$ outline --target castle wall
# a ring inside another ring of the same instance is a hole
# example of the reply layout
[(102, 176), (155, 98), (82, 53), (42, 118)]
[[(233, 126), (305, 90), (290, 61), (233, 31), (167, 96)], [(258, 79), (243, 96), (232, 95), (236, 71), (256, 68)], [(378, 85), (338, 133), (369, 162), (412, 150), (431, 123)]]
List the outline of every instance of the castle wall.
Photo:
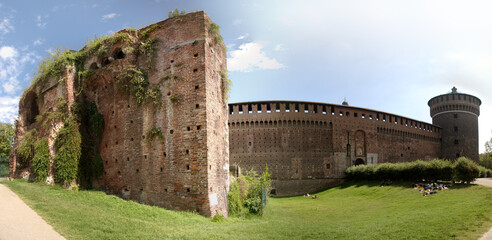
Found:
[(431, 124), (392, 114), (373, 110), (342, 105), (308, 102), (282, 101), (271, 101), (267, 102), (250, 102), (229, 104), (230, 150), (230, 166), (238, 166), (243, 171), (253, 169), (261, 174), (267, 164), (272, 177), (275, 194), (280, 196), (301, 194), (339, 183), (342, 179), (345, 168), (357, 164), (368, 164), (390, 162), (401, 162), (432, 159), (440, 156), (440, 128)]
[(458, 93), (456, 88), (453, 88), (451, 93), (440, 95), (433, 98), (428, 102), (430, 109), (430, 113), (434, 124), (442, 127), (442, 140), (441, 149), (442, 157), (446, 159), (455, 159), (462, 156), (478, 161), (479, 155), (479, 148), (478, 142), (479, 138), (478, 127), (478, 118), (480, 111), (481, 100), (474, 96), (466, 94)]
[[(210, 35), (208, 29), (212, 22), (204, 12), (196, 12), (157, 23), (158, 27), (151, 31), (147, 39), (156, 39), (152, 57), (135, 51), (126, 55), (121, 51), (128, 45), (123, 41), (112, 44), (106, 57), (91, 56), (83, 63), (83, 68), (95, 70), (85, 84), (61, 84), (55, 83), (52, 89), (44, 94), (45, 103), (40, 104), (40, 112), (45, 111), (52, 106), (48, 103), (59, 96), (81, 102), (94, 102), (104, 118), (105, 127), (101, 139), (100, 153), (104, 168), (102, 175), (91, 184), (97, 187), (119, 196), (146, 204), (162, 206), (171, 209), (196, 211), (205, 216), (212, 216), (219, 213), (227, 217), (228, 164), (229, 160), (228, 149), (227, 103), (222, 94), (220, 71), (226, 71), (226, 56), (221, 43), (217, 43), (214, 36)], [(160, 106), (151, 102), (138, 103), (132, 94), (121, 89), (117, 83), (118, 75), (131, 65), (137, 65), (145, 74), (150, 86), (155, 86), (161, 91)], [(158, 128), (162, 133), (162, 138), (148, 134)], [(20, 106), (20, 116), (29, 114), (30, 110)], [(16, 142), (22, 141), (22, 137), (18, 136)], [(125, 34), (135, 34), (126, 30)], [(65, 79), (70, 79), (70, 75), (65, 75)], [(83, 90), (83, 94), (75, 96)]]

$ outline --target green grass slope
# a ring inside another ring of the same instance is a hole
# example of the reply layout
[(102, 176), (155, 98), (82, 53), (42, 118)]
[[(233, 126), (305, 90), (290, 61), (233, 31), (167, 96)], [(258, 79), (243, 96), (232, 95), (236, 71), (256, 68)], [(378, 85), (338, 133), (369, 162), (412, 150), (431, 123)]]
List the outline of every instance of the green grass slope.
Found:
[(375, 182), (349, 183), (318, 193), (319, 199), (301, 197), (279, 198), (271, 198), (263, 217), (249, 216), (231, 217), (222, 222), (213, 222), (209, 219), (193, 213), (171, 211), (156, 207), (143, 205), (130, 201), (126, 201), (99, 191), (68, 191), (56, 186), (54, 187), (17, 180), (3, 183), (15, 192), (29, 205), (60, 233), (68, 239), (455, 239), (477, 239), (492, 226), (492, 188), (472, 185), (455, 185), (451, 189), (424, 197), (408, 184), (397, 184), (387, 187), (380, 187)]

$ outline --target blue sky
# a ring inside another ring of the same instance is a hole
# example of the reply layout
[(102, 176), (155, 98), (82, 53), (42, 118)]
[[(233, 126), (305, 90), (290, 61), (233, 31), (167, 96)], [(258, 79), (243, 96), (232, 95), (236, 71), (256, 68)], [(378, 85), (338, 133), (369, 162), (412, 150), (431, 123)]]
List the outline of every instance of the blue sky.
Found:
[(229, 102), (263, 100), (300, 100), (333, 103), (341, 103), (345, 97), (350, 105), (386, 111), (431, 123), (427, 101), (434, 96), (448, 92), (455, 85), (460, 92), (474, 95), (482, 99), (482, 113), (480, 117), (480, 151), (484, 150), (483, 143), (492, 137), (491, 91), (492, 87), (492, 16), (492, 1), (399, 1), (395, 0), (379, 1), (350, 0), (338, 1), (271, 1), (261, 0), (185, 1), (158, 0), (122, 1), (111, 0), (93, 1), (66, 1), (61, 0), (33, 1), (0, 1), (0, 122), (12, 122), (16, 117), (19, 97), (30, 82), (40, 60), (52, 50), (61, 46), (76, 50), (82, 48), (88, 39), (98, 35), (105, 35), (129, 27), (141, 27), (166, 19), (168, 12), (174, 9), (203, 10), (221, 27), (221, 33), (228, 48), (228, 60), (229, 76), (234, 82)]

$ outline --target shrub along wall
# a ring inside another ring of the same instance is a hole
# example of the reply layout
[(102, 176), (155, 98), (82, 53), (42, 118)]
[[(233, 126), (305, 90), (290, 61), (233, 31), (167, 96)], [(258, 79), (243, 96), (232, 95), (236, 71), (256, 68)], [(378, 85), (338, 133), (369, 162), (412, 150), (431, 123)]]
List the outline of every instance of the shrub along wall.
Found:
[(492, 170), (486, 168), (478, 165), (470, 159), (462, 157), (453, 162), (446, 160), (435, 159), (430, 161), (419, 161), (400, 163), (389, 163), (353, 166), (346, 169), (345, 172), (345, 178), (349, 180), (380, 180), (387, 179), (409, 181), (435, 181), (439, 180), (446, 181), (458, 181), (469, 182), (473, 181), (478, 177), (490, 177), (492, 174)]

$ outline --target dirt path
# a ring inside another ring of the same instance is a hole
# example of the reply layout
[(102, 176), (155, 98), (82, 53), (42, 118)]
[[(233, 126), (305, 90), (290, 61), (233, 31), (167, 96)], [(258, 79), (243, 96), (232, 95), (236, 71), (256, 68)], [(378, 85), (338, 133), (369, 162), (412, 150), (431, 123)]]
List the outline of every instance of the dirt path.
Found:
[(13, 239), (17, 240), (28, 239), (64, 239), (61, 235), (54, 231), (52, 227), (45, 222), (41, 217), (23, 202), (19, 197), (3, 184), (0, 184), (0, 218), (1, 222), (0, 227), (0, 240), (8, 240)]
[[(473, 183), (476, 184), (482, 185), (488, 187), (492, 187), (492, 178), (479, 178)], [(485, 235), (480, 238), (480, 240), (492, 240), (492, 227)]]

